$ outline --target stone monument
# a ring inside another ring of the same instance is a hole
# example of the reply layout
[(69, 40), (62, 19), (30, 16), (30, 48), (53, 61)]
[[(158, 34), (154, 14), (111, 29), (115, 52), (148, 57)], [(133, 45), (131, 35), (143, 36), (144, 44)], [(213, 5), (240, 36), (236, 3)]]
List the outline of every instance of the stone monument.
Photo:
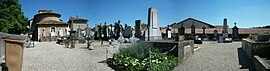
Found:
[(223, 38), (227, 38), (228, 36), (228, 32), (227, 19), (225, 17), (223, 24), (223, 29), (222, 34)]
[(160, 27), (158, 25), (158, 13), (156, 8), (151, 8), (153, 7), (149, 8), (148, 13), (148, 27), (146, 31), (145, 32), (145, 40), (150, 41), (158, 40), (162, 40), (162, 35), (161, 34)]
[(195, 36), (196, 28), (194, 24), (194, 21), (193, 24), (191, 26), (191, 39), (194, 40), (195, 40)]
[(141, 20), (135, 20), (135, 37), (137, 38), (141, 38)]
[(239, 28), (236, 26), (236, 23), (234, 23), (235, 25), (232, 29), (233, 33), (232, 31), (232, 37), (233, 35), (232, 39), (235, 40), (239, 40), (238, 34), (239, 36), (238, 31)]

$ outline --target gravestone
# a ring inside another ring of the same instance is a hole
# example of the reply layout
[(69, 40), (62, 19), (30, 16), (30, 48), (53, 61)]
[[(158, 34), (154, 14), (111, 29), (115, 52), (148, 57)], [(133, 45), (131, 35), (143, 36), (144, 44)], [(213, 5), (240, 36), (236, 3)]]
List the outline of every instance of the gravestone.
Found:
[(108, 35), (106, 22), (105, 21), (103, 28), (103, 33), (104, 35), (103, 40), (105, 39), (106, 41), (108, 36), (106, 35)]
[(120, 37), (119, 35), (118, 42), (121, 44), (123, 44), (125, 40), (123, 36), (121, 35), (122, 33), (120, 31)]
[(161, 34), (160, 27), (158, 25), (158, 13), (156, 8), (149, 8), (148, 13), (148, 27), (145, 33), (145, 39), (148, 41), (162, 40), (162, 35)]
[(181, 26), (178, 30), (179, 30), (179, 35), (185, 35), (185, 29), (183, 25), (183, 22)]
[(117, 20), (119, 21), (115, 23), (115, 30), (114, 28), (115, 35), (115, 39), (118, 39), (120, 36), (121, 29), (120, 24), (120, 20)]
[(191, 39), (194, 40), (195, 40), (195, 30), (196, 32), (195, 28), (196, 29), (193, 21), (193, 24), (191, 26)]
[(135, 37), (137, 38), (141, 38), (141, 20), (135, 20)]
[(167, 38), (170, 39), (172, 38), (172, 34), (170, 26), (168, 24), (167, 28), (166, 33), (167, 31)]
[(228, 36), (228, 32), (227, 19), (225, 17), (223, 24), (223, 31), (222, 32), (223, 36), (222, 34), (223, 38), (227, 38)]
[(215, 28), (214, 32), (214, 36), (213, 40), (216, 41), (214, 40), (218, 40), (219, 34), (218, 36), (218, 32)]
[(239, 40), (238, 34), (239, 35), (238, 31), (239, 29), (236, 25), (236, 23), (234, 23), (235, 25), (232, 29), (233, 32), (232, 33), (233, 37), (231, 38), (234, 40)]
[(98, 30), (99, 30), (98, 33), (99, 31), (98, 37), (99, 35), (99, 40), (103, 39), (102, 38), (101, 36), (103, 32), (102, 31), (102, 24), (100, 23)]
[(125, 30), (123, 34), (123, 37), (126, 38), (130, 38), (132, 35), (132, 30), (130, 26), (125, 25)]
[(206, 29), (204, 25), (202, 28), (203, 30), (202, 39), (205, 40), (206, 38), (205, 29)]

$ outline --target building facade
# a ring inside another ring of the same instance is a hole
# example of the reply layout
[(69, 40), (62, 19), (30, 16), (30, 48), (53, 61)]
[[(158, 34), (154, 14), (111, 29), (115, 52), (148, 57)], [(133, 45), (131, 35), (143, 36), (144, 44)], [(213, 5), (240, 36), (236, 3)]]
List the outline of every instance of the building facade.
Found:
[(80, 36), (81, 37), (85, 37), (86, 35), (86, 29), (88, 26), (87, 21), (88, 23), (88, 20), (83, 18), (78, 18), (78, 16), (74, 17), (76, 18), (70, 17), (70, 18), (68, 22), (70, 27), (71, 26), (74, 28), (69, 27), (72, 29), (75, 31), (76, 31), (76, 36), (79, 37)]
[(53, 10), (40, 10), (39, 9), (38, 14), (34, 15), (34, 18), (30, 20), (29, 24), (30, 26), (30, 32), (32, 32), (32, 40), (37, 41), (54, 41), (58, 38), (62, 37), (66, 37), (68, 34), (69, 29), (68, 24), (69, 23), (64, 22), (60, 19), (61, 15), (57, 13), (53, 12), (51, 11)]

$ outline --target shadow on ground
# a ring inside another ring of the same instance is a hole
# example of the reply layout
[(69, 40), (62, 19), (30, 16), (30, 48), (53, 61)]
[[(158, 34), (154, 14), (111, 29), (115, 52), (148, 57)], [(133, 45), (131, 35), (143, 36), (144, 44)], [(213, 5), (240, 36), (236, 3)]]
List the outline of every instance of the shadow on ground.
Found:
[(240, 69), (248, 69), (250, 71), (255, 71), (255, 70), (252, 66), (252, 65), (249, 60), (242, 47), (241, 47), (237, 49), (238, 53), (239, 65), (241, 65)]

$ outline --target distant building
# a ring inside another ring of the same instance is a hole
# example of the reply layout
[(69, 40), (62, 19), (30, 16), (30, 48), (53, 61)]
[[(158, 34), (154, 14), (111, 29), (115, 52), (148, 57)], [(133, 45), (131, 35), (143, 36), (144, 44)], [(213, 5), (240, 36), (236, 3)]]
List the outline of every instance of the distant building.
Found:
[[(205, 34), (208, 39), (210, 40), (214, 38), (214, 34), (215, 34), (214, 32), (215, 30), (220, 37), (222, 35), (223, 27), (224, 26), (214, 26), (210, 24), (191, 18), (189, 18), (187, 19), (182, 21), (178, 23), (174, 23), (170, 25), (172, 28), (172, 34), (177, 34), (179, 30), (177, 29), (179, 28), (183, 25), (185, 29), (185, 34), (186, 36), (190, 36), (191, 34), (191, 28), (190, 28), (192, 24), (194, 24), (196, 28), (195, 31), (195, 35), (199, 37), (201, 37)], [(251, 34), (262, 34), (266, 32), (270, 31), (270, 29), (268, 28), (238, 28), (236, 33), (238, 34), (238, 37), (239, 39), (248, 37), (250, 33)], [(228, 33), (230, 38), (233, 38), (233, 28), (228, 28)], [(165, 34), (166, 32), (166, 28), (161, 28), (162, 33)], [(205, 27), (205, 32), (203, 32), (203, 27)], [(233, 27), (236, 27), (237, 29), (236, 25)]]
[(53, 41), (60, 37), (66, 37), (68, 34), (68, 23), (64, 22), (60, 19), (61, 15), (57, 13), (53, 12), (51, 11), (53, 10), (40, 10), (39, 9), (38, 14), (34, 15), (34, 18), (30, 20), (29, 21), (30, 28), (30, 32), (32, 32), (32, 40), (37, 41), (49, 41), (53, 40)]
[[(86, 36), (86, 29), (88, 25), (88, 23), (87, 25), (88, 20), (83, 18), (79, 18), (77, 15), (76, 18), (71, 17), (68, 22), (70, 27), (72, 25), (73, 26), (73, 30), (76, 31), (76, 36)], [(79, 30), (80, 28), (80, 32)]]

